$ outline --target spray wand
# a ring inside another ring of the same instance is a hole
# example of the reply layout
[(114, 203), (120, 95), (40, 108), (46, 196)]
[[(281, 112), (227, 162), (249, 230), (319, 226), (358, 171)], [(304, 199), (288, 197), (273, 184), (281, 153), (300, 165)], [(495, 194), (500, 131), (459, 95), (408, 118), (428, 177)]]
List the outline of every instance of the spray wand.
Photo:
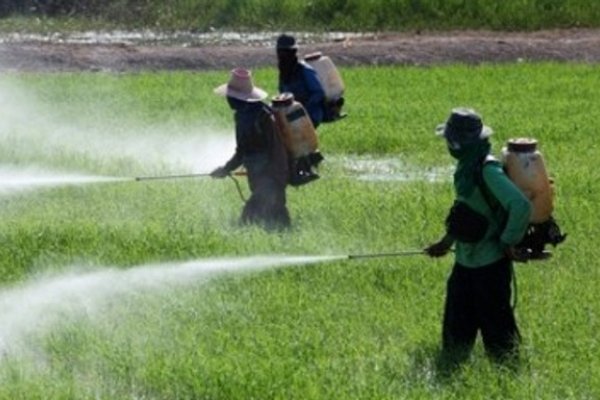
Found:
[[(191, 178), (209, 177), (212, 175), (209, 173), (198, 173), (196, 174), (167, 175), (159, 176), (151, 176), (135, 177), (135, 181), (161, 180)], [(243, 203), (246, 200), (239, 183), (235, 178), (235, 176), (247, 176), (247, 171), (235, 171), (237, 172), (229, 173), (227, 176), (231, 178), (235, 184), (237, 190)]]
[[(135, 181), (159, 180), (179, 179), (188, 178), (192, 178), (211, 177), (210, 173), (197, 173), (193, 174), (170, 175), (154, 176), (146, 176), (134, 177)], [(244, 171), (238, 171), (228, 174), (231, 176), (245, 176), (248, 174)]]
[(424, 250), (409, 250), (405, 251), (385, 253), (359, 254), (351, 254), (347, 256), (347, 259), (352, 260), (369, 258), (392, 257), (405, 256), (422, 255), (426, 254)]
[[(371, 258), (390, 257), (408, 256), (419, 255), (426, 255), (425, 250), (408, 250), (406, 251), (383, 253), (361, 254), (351, 254), (343, 257), (350, 260)], [(520, 259), (513, 260), (519, 262), (535, 261), (549, 259), (552, 255), (552, 251), (544, 250), (540, 252), (533, 252), (529, 249), (523, 249), (523, 253)], [(449, 252), (454, 252), (454, 249), (449, 249)]]

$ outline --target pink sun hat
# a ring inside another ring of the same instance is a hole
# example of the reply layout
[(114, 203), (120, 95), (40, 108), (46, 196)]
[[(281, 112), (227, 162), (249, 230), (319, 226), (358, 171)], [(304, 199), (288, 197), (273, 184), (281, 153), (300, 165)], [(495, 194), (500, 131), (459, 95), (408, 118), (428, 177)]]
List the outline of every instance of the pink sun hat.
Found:
[(219, 95), (231, 97), (248, 102), (256, 102), (264, 99), (269, 95), (265, 91), (253, 85), (251, 71), (243, 68), (236, 68), (231, 71), (231, 75), (228, 83), (218, 86), (213, 92)]

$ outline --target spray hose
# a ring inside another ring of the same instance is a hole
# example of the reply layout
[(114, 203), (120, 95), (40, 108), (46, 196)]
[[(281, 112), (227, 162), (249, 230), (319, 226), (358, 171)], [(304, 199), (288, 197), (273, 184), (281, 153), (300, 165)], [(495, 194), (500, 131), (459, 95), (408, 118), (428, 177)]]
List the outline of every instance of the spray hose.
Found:
[(246, 202), (246, 199), (241, 189), (241, 187), (238, 181), (235, 177), (234, 174), (229, 174), (228, 176), (232, 179), (236, 186), (236, 188), (242, 201), (242, 202)]

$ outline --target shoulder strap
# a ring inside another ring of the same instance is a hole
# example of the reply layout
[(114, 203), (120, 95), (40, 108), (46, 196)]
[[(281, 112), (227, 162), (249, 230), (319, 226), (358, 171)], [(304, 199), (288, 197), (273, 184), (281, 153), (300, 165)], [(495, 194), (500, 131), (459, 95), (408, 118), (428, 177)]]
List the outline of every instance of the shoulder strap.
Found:
[(303, 82), (308, 83), (307, 71), (312, 71), (312, 73), (314, 73), (316, 81), (321, 87), (322, 90), (324, 90), (323, 84), (321, 82), (316, 69), (306, 62), (304, 61), (299, 61), (300, 69), (302, 76)]
[(270, 115), (273, 114), (273, 109), (269, 104), (263, 103), (262, 106), (262, 110), (266, 113)]
[(494, 163), (498, 163), (501, 162), (492, 155), (489, 154), (482, 158), (476, 170), (476, 175), (475, 179), (476, 183), (482, 194), (486, 202), (492, 211), (496, 211), (501, 206), (498, 200), (490, 190), (485, 182), (483, 175), (483, 170), (486, 165)]
[(265, 122), (265, 120), (270, 120), (274, 118), (273, 116), (273, 112), (272, 108), (268, 105), (266, 104), (262, 104), (259, 111), (258, 112), (258, 116), (255, 120), (255, 126), (258, 130), (262, 127)]

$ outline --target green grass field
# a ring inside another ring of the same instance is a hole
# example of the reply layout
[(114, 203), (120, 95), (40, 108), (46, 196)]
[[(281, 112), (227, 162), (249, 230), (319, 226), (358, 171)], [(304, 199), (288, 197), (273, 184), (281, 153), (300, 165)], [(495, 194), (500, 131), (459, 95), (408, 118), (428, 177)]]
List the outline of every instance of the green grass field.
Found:
[[(324, 161), (319, 181), (287, 193), (294, 226), (290, 232), (276, 233), (236, 225), (242, 203), (233, 183), (205, 178), (136, 182), (131, 177), (207, 171), (226, 161), (233, 151), (231, 114), (224, 100), (212, 94), (212, 88), (227, 80), (228, 72), (109, 74), (7, 74), (0, 77), (0, 178), (23, 174), (23, 181), (43, 174), (75, 174), (125, 179), (84, 184), (37, 187), (0, 186), (0, 383), (0, 399), (592, 399), (600, 397), (599, 322), (597, 221), (599, 217), (596, 125), (600, 114), (598, 67), (581, 64), (523, 64), (503, 65), (344, 69), (348, 119), (319, 128)], [(549, 261), (518, 265), (518, 316), (523, 340), (521, 368), (515, 372), (496, 367), (485, 358), (480, 342), (465, 368), (449, 378), (435, 367), (445, 282), (453, 259), (432, 260), (421, 256), (316, 262), (312, 257), (421, 249), (442, 234), (444, 217), (452, 199), (452, 160), (432, 130), (459, 104), (475, 107), (496, 132), (492, 139), (496, 155), (508, 137), (529, 136), (537, 138), (556, 186), (555, 216), (569, 237)], [(273, 93), (276, 86), (274, 69), (255, 70), (255, 83)], [(282, 266), (289, 255), (307, 256), (305, 263)], [(258, 255), (268, 256), (268, 262), (247, 258)], [(186, 262), (197, 262), (195, 273)], [(242, 192), (249, 193), (241, 177)]]

